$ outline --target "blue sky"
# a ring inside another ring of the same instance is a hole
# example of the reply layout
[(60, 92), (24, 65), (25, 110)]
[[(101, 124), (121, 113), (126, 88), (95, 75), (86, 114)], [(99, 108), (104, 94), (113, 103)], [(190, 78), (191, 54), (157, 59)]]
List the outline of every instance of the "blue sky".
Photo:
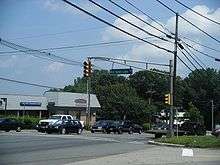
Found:
[[(20, 1), (14, 0), (2, 0), (0, 3), (0, 37), (8, 41), (30, 48), (37, 49), (66, 46), (104, 42), (130, 39), (132, 38), (121, 33), (69, 6), (62, 1), (54, 0), (24, 0)], [(82, 67), (78, 65), (72, 66), (37, 58), (27, 54), (21, 53), (9, 54), (0, 54), (0, 77), (8, 78), (23, 81), (57, 87), (63, 87), (66, 85), (72, 84), (74, 79), (82, 76)], [(134, 41), (118, 45), (93, 47), (88, 48), (47, 51), (59, 56), (82, 62), (89, 56), (101, 56), (140, 60), (151, 62), (168, 63), (169, 59), (172, 59), (172, 55), (141, 42)], [(129, 0), (138, 7), (161, 23), (173, 32), (174, 24), (174, 15), (169, 11), (154, 0), (143, 1), (145, 0), (133, 1)], [(174, 1), (175, 0), (162, 0), (165, 3), (195, 24), (207, 31), (220, 40), (220, 26), (202, 18), (194, 14)], [(85, 0), (71, 0), (81, 7), (107, 20), (111, 23), (132, 33), (140, 37), (149, 37), (148, 35), (126, 24)], [(220, 4), (219, 0), (196, 0), (190, 1), (180, 0), (191, 8), (219, 22), (220, 22)], [(219, 43), (209, 38), (185, 22), (180, 19), (179, 26), (179, 33), (180, 37), (188, 37), (198, 42), (212, 47), (219, 50)], [(47, 89), (13, 83), (0, 80), (0, 93), (36, 94), (40, 95)], [(163, 35), (137, 20), (114, 6), (106, 0), (96, 0), (96, 1), (124, 18), (149, 31), (157, 35)], [(157, 24), (138, 12), (122, 0), (116, 2), (125, 7), (143, 19), (160, 28)], [(213, 60), (195, 52), (198, 57), (208, 66), (220, 70), (219, 64)], [(219, 53), (202, 47), (185, 40), (197, 49), (216, 57), (220, 58)], [(183, 77), (190, 72), (178, 61), (178, 69), (177, 74)], [(149, 39), (149, 41), (172, 50), (174, 45), (169, 44), (153, 39)], [(99, 61), (93, 61), (95, 65), (99, 66), (104, 69), (111, 69), (112, 64)], [(10, 51), (14, 50), (0, 44), (0, 52)], [(180, 53), (178, 54), (190, 65)], [(123, 67), (115, 65), (115, 69)]]

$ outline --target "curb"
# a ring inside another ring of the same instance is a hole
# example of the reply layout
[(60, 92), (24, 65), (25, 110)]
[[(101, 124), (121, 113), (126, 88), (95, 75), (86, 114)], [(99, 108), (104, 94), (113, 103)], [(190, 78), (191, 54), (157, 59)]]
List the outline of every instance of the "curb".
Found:
[(168, 143), (163, 143), (152, 141), (148, 141), (148, 144), (150, 144), (162, 146), (175, 147), (185, 147), (185, 145), (176, 144)]

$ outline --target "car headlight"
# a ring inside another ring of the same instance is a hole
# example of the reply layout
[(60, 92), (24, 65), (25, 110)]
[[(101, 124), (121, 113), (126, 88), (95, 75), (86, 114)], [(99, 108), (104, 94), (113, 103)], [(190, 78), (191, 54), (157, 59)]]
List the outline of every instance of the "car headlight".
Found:
[(55, 126), (56, 129), (60, 128), (58, 127), (60, 126)]
[(37, 124), (36, 127), (39, 127)]

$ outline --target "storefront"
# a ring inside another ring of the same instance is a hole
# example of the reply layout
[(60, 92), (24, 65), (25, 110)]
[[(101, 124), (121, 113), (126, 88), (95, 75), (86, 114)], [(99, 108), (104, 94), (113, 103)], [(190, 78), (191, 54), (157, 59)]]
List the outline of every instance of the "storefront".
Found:
[[(0, 115), (12, 115), (21, 116), (26, 115), (33, 116), (37, 116), (41, 118), (45, 118), (53, 114), (69, 114), (76, 117), (78, 119), (84, 121), (86, 121), (86, 113), (88, 102), (87, 103), (88, 98), (87, 94), (80, 93), (60, 92), (45, 92), (43, 96), (20, 95), (4, 94), (0, 94)], [(100, 110), (100, 105), (96, 96), (97, 95), (91, 94), (90, 97), (90, 119), (91, 123), (95, 122), (96, 116), (96, 112), (99, 108)]]

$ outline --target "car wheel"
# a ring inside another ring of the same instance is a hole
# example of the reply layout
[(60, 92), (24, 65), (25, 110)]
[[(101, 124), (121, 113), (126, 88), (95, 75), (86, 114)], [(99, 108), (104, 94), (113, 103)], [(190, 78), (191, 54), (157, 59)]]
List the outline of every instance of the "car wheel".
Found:
[(118, 134), (122, 134), (123, 133), (122, 130), (118, 130)]
[(5, 132), (9, 132), (11, 130), (5, 130)]
[(102, 129), (104, 130), (101, 132), (106, 133), (106, 129)]
[(21, 127), (17, 127), (16, 132), (21, 132)]
[(91, 129), (91, 133), (94, 133), (96, 131), (92, 130)]
[(64, 128), (61, 129), (61, 134), (66, 134), (66, 129)]
[(128, 133), (130, 134), (133, 134), (132, 128), (131, 130), (130, 128)]
[(80, 127), (77, 132), (77, 134), (81, 134), (82, 133), (82, 129)]
[(141, 134), (142, 132), (142, 130), (139, 130), (138, 133)]

